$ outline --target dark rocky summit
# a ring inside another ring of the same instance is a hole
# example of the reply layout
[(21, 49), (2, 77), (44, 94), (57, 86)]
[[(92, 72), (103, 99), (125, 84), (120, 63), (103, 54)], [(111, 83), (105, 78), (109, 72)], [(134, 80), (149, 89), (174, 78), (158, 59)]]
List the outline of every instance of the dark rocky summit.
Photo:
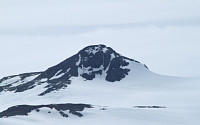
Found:
[[(139, 62), (128, 58), (121, 55), (116, 52), (111, 48), (104, 45), (93, 45), (85, 48), (80, 51), (75, 55), (52, 67), (43, 72), (33, 73), (29, 73), (12, 76), (6, 77), (0, 80), (0, 92), (4, 91), (8, 91), (21, 92), (34, 88), (34, 87), (42, 84), (47, 83), (46, 87), (45, 85), (46, 90), (38, 95), (42, 96), (50, 92), (65, 88), (70, 84), (71, 84), (71, 79), (69, 78), (76, 77), (81, 77), (85, 79), (86, 80), (92, 80), (97, 77), (103, 75), (106, 81), (111, 82), (119, 81), (126, 77), (129, 73), (131, 69), (128, 68), (128, 65), (133, 62), (137, 63), (141, 63)], [(145, 69), (146, 68), (149, 69), (145, 66), (147, 65), (140, 64), (143, 65)], [(31, 77), (35, 78), (30, 80), (30, 76)]]

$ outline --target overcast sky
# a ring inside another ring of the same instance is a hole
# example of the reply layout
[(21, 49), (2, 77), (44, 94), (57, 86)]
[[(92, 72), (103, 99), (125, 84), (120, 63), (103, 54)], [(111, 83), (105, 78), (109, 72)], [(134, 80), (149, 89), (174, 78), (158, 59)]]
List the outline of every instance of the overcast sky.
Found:
[(60, 62), (76, 53), (84, 47), (93, 44), (104, 44), (111, 47), (123, 55), (137, 60), (147, 65), (151, 71), (161, 74), (176, 76), (200, 76), (200, 4), (200, 0), (113, 0), (29, 0), (0, 0), (0, 77), (26, 72), (37, 71), (42, 71)]

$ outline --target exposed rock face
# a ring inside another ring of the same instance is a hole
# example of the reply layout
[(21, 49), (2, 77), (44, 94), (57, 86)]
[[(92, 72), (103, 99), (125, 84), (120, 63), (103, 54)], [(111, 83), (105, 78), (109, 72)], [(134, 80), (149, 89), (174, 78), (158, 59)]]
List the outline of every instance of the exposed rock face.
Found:
[(0, 80), (0, 92), (5, 91), (16, 91), (18, 87), (19, 88), (23, 86), (23, 84), (26, 84), (27, 86), (29, 85), (25, 83), (34, 82), (36, 82), (33, 80), (43, 72), (34, 72), (32, 73), (27, 73), (16, 75), (5, 77)]
[[(71, 84), (71, 77), (81, 77), (85, 79), (86, 80), (92, 80), (98, 76), (102, 76), (106, 81), (111, 82), (119, 81), (126, 77), (129, 73), (131, 69), (127, 68), (129, 64), (135, 62), (135, 63), (139, 63), (139, 62), (132, 59), (130, 59), (121, 55), (116, 52), (111, 48), (104, 45), (92, 45), (94, 46), (89, 46), (85, 48), (80, 51), (75, 55), (52, 67), (43, 72), (35, 73), (30, 73), (24, 74), (8, 77), (6, 77), (0, 80), (0, 92), (5, 91), (10, 91), (21, 92), (34, 88), (35, 86), (47, 83), (46, 87), (45, 85), (46, 90), (43, 92), (39, 94), (41, 96), (53, 91), (65, 88), (70, 84)], [(13, 79), (19, 79), (13, 81), (11, 80)], [(145, 65), (141, 64), (142, 65), (146, 68), (147, 68)], [(29, 79), (27, 78), (32, 77), (33, 79)], [(7, 82), (11, 81), (13, 82)], [(19, 78), (16, 77), (21, 77)], [(22, 79), (27, 79), (25, 80)]]

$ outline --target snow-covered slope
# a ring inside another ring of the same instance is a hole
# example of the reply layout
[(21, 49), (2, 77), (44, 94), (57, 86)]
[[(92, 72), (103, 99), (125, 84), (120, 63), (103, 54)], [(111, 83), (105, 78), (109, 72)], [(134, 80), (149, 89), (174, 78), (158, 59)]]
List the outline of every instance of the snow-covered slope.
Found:
[[(24, 124), (28, 125), (43, 124), (82, 124), (89, 125), (94, 123), (98, 125), (106, 124), (113, 125), (120, 125), (124, 124), (129, 125), (144, 125), (148, 124), (153, 125), (190, 124), (200, 124), (199, 118), (200, 114), (199, 108), (200, 102), (200, 83), (200, 78), (187, 78), (164, 76), (156, 74), (150, 71), (147, 66), (139, 62), (120, 55), (111, 48), (104, 45), (92, 45), (94, 46), (89, 46), (80, 51), (75, 55), (69, 58), (57, 65), (50, 68), (43, 72), (21, 74), (4, 78), (0, 80), (0, 118), (0, 125)], [(72, 109), (64, 107), (70, 103), (70, 107), (77, 107)], [(62, 107), (62, 109), (57, 107)]]

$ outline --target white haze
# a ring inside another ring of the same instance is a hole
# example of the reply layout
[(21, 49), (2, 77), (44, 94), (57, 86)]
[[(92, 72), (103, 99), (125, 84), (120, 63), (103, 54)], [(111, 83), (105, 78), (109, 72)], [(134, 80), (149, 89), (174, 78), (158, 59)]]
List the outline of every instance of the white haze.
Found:
[(159, 0), (104, 0), (100, 1), (94, 0), (86, 0), (82, 1), (68, 0), (1, 0), (0, 3), (0, 64), (0, 77), (26, 72), (37, 71), (41, 71), (60, 62), (76, 53), (82, 48), (91, 44), (104, 44), (111, 47), (125, 56), (135, 59), (144, 63), (154, 72), (161, 74), (179, 76), (200, 76), (200, 41), (200, 0), (180, 0), (182, 1), (166, 0), (161, 1)]

